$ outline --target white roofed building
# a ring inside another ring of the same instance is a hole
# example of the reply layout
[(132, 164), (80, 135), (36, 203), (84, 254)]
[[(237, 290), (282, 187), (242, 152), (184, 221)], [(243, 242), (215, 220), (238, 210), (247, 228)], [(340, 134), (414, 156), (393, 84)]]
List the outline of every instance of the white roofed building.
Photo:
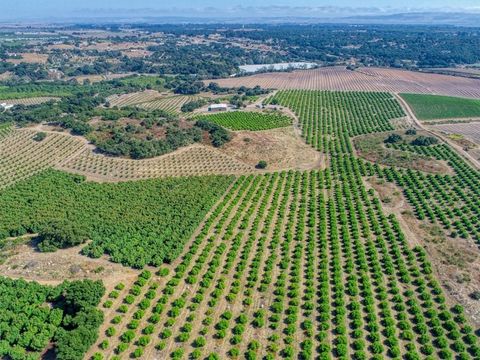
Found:
[(211, 112), (228, 111), (228, 105), (226, 104), (212, 104), (208, 107), (208, 111)]

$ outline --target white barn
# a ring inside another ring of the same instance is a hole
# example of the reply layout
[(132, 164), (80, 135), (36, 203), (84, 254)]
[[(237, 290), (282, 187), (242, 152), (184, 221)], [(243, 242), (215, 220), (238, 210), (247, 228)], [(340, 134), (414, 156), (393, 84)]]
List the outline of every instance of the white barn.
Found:
[(211, 112), (228, 111), (228, 105), (226, 104), (213, 104), (208, 107), (208, 111)]

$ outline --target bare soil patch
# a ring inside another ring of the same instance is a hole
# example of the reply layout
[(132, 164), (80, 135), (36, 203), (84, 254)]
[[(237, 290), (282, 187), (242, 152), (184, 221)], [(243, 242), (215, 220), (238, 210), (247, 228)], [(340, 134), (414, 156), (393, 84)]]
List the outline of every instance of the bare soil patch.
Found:
[(48, 59), (48, 54), (32, 53), (20, 53), (22, 54), (18, 54), (23, 58), (19, 59), (8, 59), (7, 61), (14, 64), (18, 64), (23, 62), (26, 63), (35, 63), (46, 64), (46, 63)]
[(13, 278), (23, 278), (27, 280), (34, 280), (44, 284), (58, 284), (65, 280), (88, 279), (99, 279), (104, 281), (106, 287), (109, 288), (122, 281), (128, 282), (136, 277), (139, 272), (130, 268), (124, 267), (122, 265), (113, 263), (104, 258), (96, 259), (89, 258), (80, 254), (83, 245), (77, 247), (61, 250), (51, 253), (44, 253), (38, 252), (32, 244), (23, 242), (9, 250), (9, 256), (4, 263), (0, 265), (0, 275), (7, 276)]
[(302, 141), (294, 131), (293, 127), (287, 127), (285, 128), (275, 129), (264, 131), (243, 131), (235, 132), (231, 141), (222, 147), (221, 151), (247, 164), (254, 166), (261, 160), (266, 160), (269, 170), (294, 169), (298, 169), (303, 170), (321, 168), (324, 161), (323, 155)]

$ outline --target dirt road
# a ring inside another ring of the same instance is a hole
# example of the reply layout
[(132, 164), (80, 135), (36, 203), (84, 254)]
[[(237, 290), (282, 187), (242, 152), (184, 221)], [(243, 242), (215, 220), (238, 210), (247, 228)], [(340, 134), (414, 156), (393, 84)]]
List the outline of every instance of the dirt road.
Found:
[(460, 146), (448, 138), (442, 135), (427, 128), (420, 122), (411, 108), (405, 100), (397, 93), (394, 94), (396, 100), (397, 99), (409, 118), (412, 120), (416, 127), (438, 138), (443, 142), (451, 146), (461, 156), (471, 164), (477, 169), (480, 170), (480, 162), (471, 155)]

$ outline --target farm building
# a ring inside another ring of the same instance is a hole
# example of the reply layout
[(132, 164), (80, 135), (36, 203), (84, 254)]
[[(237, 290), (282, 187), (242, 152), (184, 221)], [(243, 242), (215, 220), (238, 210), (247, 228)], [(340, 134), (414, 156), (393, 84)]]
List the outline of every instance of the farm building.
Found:
[(211, 112), (227, 111), (228, 109), (228, 105), (226, 104), (213, 104), (208, 107), (208, 111)]

